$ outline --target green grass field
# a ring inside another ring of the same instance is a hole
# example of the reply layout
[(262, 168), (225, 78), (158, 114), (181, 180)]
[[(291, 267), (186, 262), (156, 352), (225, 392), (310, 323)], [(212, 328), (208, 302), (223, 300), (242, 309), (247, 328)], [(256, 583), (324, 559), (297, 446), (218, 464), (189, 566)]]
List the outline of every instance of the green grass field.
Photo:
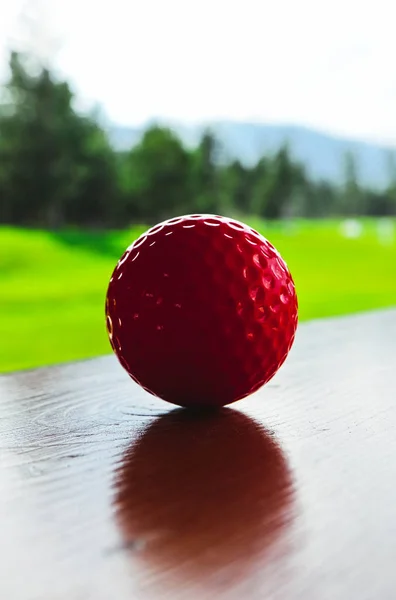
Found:
[[(117, 260), (123, 251), (145, 228), (133, 228), (127, 231), (92, 234), (85, 232), (70, 232), (56, 233), (2, 227), (0, 231), (0, 372), (51, 364), (109, 353), (110, 349), (105, 329), (104, 312), (104, 300), (109, 278)], [(251, 218), (250, 224), (261, 231), (279, 250), (288, 264), (295, 280), (300, 306), (300, 320), (304, 320), (396, 305), (396, 228), (396, 223), (370, 220), (360, 220), (361, 231), (358, 237), (349, 237), (342, 233), (341, 222), (317, 222), (301, 221), (290, 224), (277, 223), (269, 225)]]

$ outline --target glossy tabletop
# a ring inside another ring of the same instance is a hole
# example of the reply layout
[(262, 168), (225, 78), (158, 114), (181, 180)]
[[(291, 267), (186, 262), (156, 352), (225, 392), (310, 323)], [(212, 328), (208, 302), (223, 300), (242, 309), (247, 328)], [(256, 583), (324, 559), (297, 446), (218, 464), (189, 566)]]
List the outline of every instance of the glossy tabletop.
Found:
[(376, 600), (396, 599), (396, 309), (301, 324), (288, 360), (272, 381), (254, 395), (214, 414), (189, 413), (148, 395), (129, 378), (113, 356), (65, 365), (0, 376), (0, 598), (8, 600), (152, 600), (173, 599)]

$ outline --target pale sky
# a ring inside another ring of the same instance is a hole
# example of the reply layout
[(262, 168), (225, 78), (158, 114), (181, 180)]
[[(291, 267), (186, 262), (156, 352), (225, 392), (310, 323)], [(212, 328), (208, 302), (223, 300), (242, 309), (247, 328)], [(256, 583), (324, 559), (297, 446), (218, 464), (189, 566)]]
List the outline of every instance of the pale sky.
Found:
[[(41, 5), (42, 29), (34, 34), (36, 47), (48, 53), (56, 67), (71, 81), (81, 100), (101, 103), (112, 122), (128, 125), (140, 124), (148, 119), (159, 117), (191, 122), (214, 119), (230, 119), (307, 125), (338, 134), (372, 140), (396, 143), (396, 39), (394, 23), (395, 0), (102, 0), (37, 0)], [(31, 6), (34, 0), (0, 0), (0, 73), (4, 76), (8, 44), (20, 28), (17, 17), (23, 5)]]

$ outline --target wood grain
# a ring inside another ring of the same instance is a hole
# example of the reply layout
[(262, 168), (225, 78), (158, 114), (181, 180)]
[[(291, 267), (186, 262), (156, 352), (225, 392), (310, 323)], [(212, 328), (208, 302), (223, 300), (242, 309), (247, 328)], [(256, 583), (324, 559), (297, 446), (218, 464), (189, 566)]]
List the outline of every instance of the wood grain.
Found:
[(128, 378), (113, 356), (0, 377), (0, 598), (7, 600), (142, 600), (223, 598), (227, 599), (322, 600), (393, 600), (396, 596), (396, 332), (396, 309), (343, 318), (318, 321), (300, 326), (292, 352), (279, 373), (261, 392), (215, 414), (190, 414), (149, 396)]

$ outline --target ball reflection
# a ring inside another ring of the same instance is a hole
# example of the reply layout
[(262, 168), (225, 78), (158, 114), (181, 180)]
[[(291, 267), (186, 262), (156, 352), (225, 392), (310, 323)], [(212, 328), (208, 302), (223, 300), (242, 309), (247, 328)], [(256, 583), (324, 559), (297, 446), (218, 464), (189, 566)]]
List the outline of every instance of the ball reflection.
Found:
[(264, 560), (286, 529), (292, 513), (293, 496), (291, 476), (281, 448), (266, 430), (247, 416), (231, 409), (224, 409), (216, 413), (202, 414), (176, 410), (156, 420), (127, 452), (117, 473), (116, 486), (117, 515), (126, 545), (134, 549), (143, 561), (155, 562), (156, 568), (168, 569), (200, 578), (227, 569), (230, 580), (240, 576), (258, 560)]

